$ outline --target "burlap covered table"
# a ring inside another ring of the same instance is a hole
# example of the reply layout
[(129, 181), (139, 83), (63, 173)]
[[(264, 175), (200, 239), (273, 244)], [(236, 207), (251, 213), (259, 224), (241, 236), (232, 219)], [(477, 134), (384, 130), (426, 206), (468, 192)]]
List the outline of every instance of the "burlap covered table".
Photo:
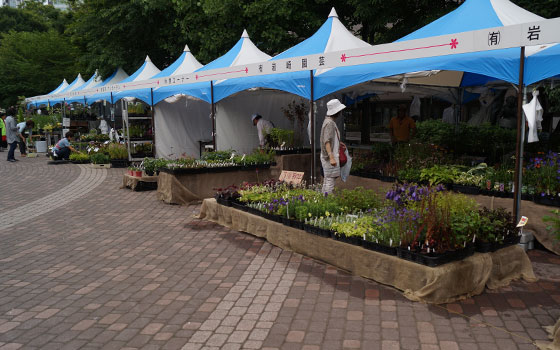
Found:
[(477, 253), (467, 259), (432, 268), (335, 240), (312, 235), (304, 231), (283, 225), (233, 208), (220, 205), (213, 199), (205, 199), (202, 204), (199, 218), (209, 220), (230, 228), (264, 238), (272, 244), (330, 264), (353, 273), (399, 289), (410, 300), (437, 304), (451, 302), (482, 293), (485, 287), (493, 289), (508, 285), (512, 280), (522, 278), (529, 282), (537, 281), (530, 262), (524, 251), (518, 246), (508, 247), (493, 253), (481, 254)]
[(544, 328), (549, 332), (549, 336), (552, 340), (552, 342), (546, 342), (538, 341), (536, 344), (539, 349), (544, 350), (560, 350), (560, 319), (559, 319), (554, 326), (548, 326)]
[(158, 182), (158, 176), (145, 176), (139, 177), (131, 176), (127, 174), (123, 174), (123, 181), (122, 188), (129, 188), (134, 191), (138, 188), (140, 183), (142, 182), (147, 183), (154, 183), (154, 184)]
[(158, 199), (170, 204), (185, 204), (195, 201), (200, 201), (205, 198), (213, 197), (217, 188), (224, 188), (233, 185), (238, 186), (244, 182), (257, 182), (267, 180), (271, 178), (271, 171), (269, 167), (265, 169), (235, 170), (220, 172), (207, 172), (195, 174), (172, 174), (164, 172), (160, 172), (158, 182), (158, 188), (157, 193)]
[[(560, 241), (556, 239), (553, 234), (546, 229), (547, 224), (542, 221), (542, 217), (550, 214), (550, 210), (557, 209), (555, 208), (537, 204), (531, 201), (521, 200), (521, 215), (527, 216), (529, 219), (527, 226), (525, 228), (532, 231), (539, 242), (549, 250), (560, 256)], [(384, 182), (376, 179), (372, 179), (355, 176), (349, 176), (347, 182), (337, 181), (336, 188), (345, 188), (352, 189), (357, 186), (361, 186), (367, 189), (375, 189), (380, 192), (384, 192), (390, 189), (394, 183)], [(487, 207), (503, 207), (512, 212), (513, 203), (513, 199), (509, 198), (502, 198), (479, 195), (467, 195), (474, 199), (480, 204)]]

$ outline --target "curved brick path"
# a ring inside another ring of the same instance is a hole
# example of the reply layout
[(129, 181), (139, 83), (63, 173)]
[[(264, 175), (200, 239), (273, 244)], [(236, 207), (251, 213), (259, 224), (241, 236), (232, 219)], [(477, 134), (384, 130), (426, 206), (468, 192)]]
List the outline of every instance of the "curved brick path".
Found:
[[(75, 165), (45, 166), (45, 158), (21, 160), (8, 170), (1, 165), (0, 203), (12, 202), (29, 181), (41, 181), (44, 173), (54, 182), (36, 187), (15, 206), (1, 212), (3, 222), (7, 223), (6, 214), (25, 210), (27, 219), (9, 227), (0, 227), (0, 349), (317, 349), (413, 349), (432, 350), (469, 349), (535, 349), (531, 342), (548, 338), (542, 326), (552, 325), (560, 315), (560, 258), (541, 252), (530, 253), (541, 281), (531, 284), (516, 282), (508, 287), (453, 304), (433, 306), (410, 302), (395, 290), (270, 245), (262, 240), (193, 218), (200, 206), (170, 206), (158, 201), (154, 192), (136, 192), (120, 189), (123, 169), (95, 170)], [(52, 203), (37, 205), (41, 198), (55, 198), (65, 193), (71, 196), (55, 211), (62, 216), (53, 216)], [(4, 175), (10, 173), (8, 186)]]
[[(61, 214), (55, 210), (61, 207), (84, 196), (98, 186), (105, 180), (107, 173), (106, 169), (94, 169), (87, 165), (76, 165), (80, 170), (80, 172), (74, 181), (51, 193), (43, 197), (10, 210), (3, 211), (0, 221), (0, 227), (6, 229), (18, 224), (21, 224), (38, 216), (54, 211), (54, 214)], [(57, 180), (66, 182), (68, 179), (57, 176)], [(52, 169), (60, 165), (51, 165)]]

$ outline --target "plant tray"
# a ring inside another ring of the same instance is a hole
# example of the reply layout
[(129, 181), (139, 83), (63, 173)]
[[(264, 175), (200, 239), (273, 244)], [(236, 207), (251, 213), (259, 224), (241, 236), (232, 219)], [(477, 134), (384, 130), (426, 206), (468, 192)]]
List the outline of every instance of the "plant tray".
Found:
[(548, 206), (560, 207), (560, 196), (559, 198), (547, 196), (534, 195), (534, 202), (537, 204)]
[(129, 161), (125, 159), (112, 159), (110, 162), (112, 168), (127, 168), (129, 165)]
[(225, 206), (231, 207), (232, 205), (231, 201), (224, 199), (220, 197), (216, 197), (216, 200), (218, 204)]
[(244, 211), (248, 211), (248, 207), (244, 204), (239, 202), (234, 201), (233, 203), (232, 201), (232, 207), (239, 210)]
[(480, 188), (475, 186), (469, 186), (457, 184), (453, 184), (452, 186), (452, 190), (456, 192), (463, 193), (463, 194), (478, 195), (480, 192)]
[(111, 164), (110, 163), (108, 164), (91, 164), (91, 167), (97, 169), (104, 169), (111, 168)]

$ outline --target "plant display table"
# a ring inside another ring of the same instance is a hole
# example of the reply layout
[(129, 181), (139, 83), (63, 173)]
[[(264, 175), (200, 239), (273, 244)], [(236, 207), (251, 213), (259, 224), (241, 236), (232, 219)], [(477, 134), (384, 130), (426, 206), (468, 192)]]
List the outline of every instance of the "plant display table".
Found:
[(492, 253), (477, 253), (461, 261), (452, 262), (438, 267), (430, 267), (421, 265), (392, 256), (373, 251), (332, 239), (312, 235), (302, 230), (286, 226), (246, 212), (218, 204), (215, 199), (204, 199), (199, 218), (209, 220), (230, 228), (264, 238), (272, 244), (330, 264), (353, 273), (394, 287), (404, 292), (405, 297), (411, 300), (438, 304), (451, 302), (482, 293), (485, 287), (493, 289), (508, 285), (513, 280), (522, 278), (530, 283), (536, 281), (530, 262), (523, 249), (518, 246), (507, 247)]
[(305, 179), (309, 180), (311, 164), (311, 153), (306, 154), (294, 154), (275, 156), (275, 161), (276, 165), (264, 165), (243, 167), (239, 166), (233, 167), (228, 167), (180, 169), (175, 170), (163, 169), (160, 173), (158, 183), (158, 198), (169, 204), (186, 204), (193, 201), (200, 201), (206, 198), (213, 197), (217, 188), (223, 188), (235, 184), (239, 184), (245, 182), (257, 182), (279, 177), (282, 170), (300, 171), (305, 173)]
[(199, 201), (205, 198), (212, 197), (218, 188), (226, 187), (236, 183), (249, 182), (256, 182), (259, 180), (271, 178), (271, 172), (270, 167), (261, 166), (252, 168), (238, 167), (216, 168), (186, 169), (172, 170), (161, 170), (159, 174), (157, 194), (159, 199), (170, 204), (186, 204), (193, 201)]
[(123, 183), (122, 188), (128, 188), (135, 191), (157, 190), (158, 176), (144, 176), (140, 177), (132, 176), (128, 174), (123, 174)]
[[(549, 211), (555, 208), (539, 204), (532, 201), (522, 200), (521, 207), (521, 215), (527, 216), (529, 220), (525, 228), (534, 232), (536, 239), (545, 247), (556, 254), (560, 255), (560, 241), (556, 240), (554, 236), (546, 228), (547, 224), (542, 221), (542, 217), (549, 214)], [(383, 192), (391, 189), (393, 183), (381, 181), (377, 179), (373, 179), (350, 175), (345, 183), (337, 179), (336, 188), (346, 188), (351, 189), (360, 186), (365, 188), (378, 190)], [(494, 207), (502, 207), (512, 211), (513, 199), (496, 197), (481, 195), (468, 195), (480, 204), (489, 208)]]

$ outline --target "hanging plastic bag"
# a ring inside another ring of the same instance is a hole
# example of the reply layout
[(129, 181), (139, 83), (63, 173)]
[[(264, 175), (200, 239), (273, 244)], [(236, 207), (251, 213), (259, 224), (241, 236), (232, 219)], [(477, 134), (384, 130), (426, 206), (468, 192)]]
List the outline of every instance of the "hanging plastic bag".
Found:
[(348, 152), (348, 150), (346, 147), (345, 154), (347, 158), (347, 161), (345, 165), (341, 167), (340, 171), (341, 175), (341, 180), (345, 183), (347, 179), (350, 174), (352, 163), (352, 159)]

